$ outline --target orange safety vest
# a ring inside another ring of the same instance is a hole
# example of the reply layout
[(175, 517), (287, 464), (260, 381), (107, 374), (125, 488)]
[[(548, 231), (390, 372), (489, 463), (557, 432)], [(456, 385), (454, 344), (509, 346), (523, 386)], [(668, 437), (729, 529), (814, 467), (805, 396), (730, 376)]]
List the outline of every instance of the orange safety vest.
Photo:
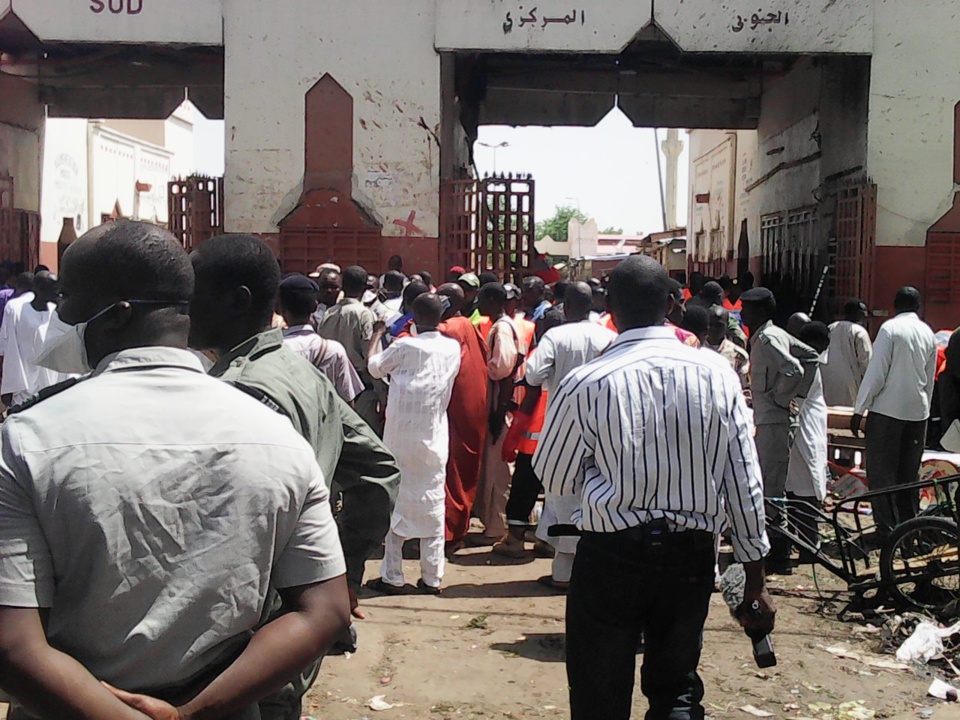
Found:
[(486, 342), (493, 325), (491, 318), (487, 316), (480, 316), (478, 329), (484, 341)]
[(524, 433), (518, 445), (518, 452), (523, 454), (532, 455), (536, 451), (545, 420), (548, 394), (544, 391), (541, 396), (532, 416), (532, 420), (530, 426)]

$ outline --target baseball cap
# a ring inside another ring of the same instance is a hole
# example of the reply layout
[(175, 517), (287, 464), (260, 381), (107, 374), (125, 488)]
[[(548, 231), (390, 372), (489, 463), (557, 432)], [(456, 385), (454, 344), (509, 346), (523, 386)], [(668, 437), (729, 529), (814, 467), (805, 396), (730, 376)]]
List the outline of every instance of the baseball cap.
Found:
[(513, 300), (520, 299), (522, 295), (522, 292), (519, 287), (512, 283), (505, 283), (503, 287), (506, 293), (506, 300)]
[(478, 290), (481, 286), (479, 278), (475, 273), (464, 273), (459, 277), (458, 282)]
[(331, 263), (323, 263), (325, 264), (318, 265), (314, 272), (310, 273), (308, 277), (313, 278), (318, 278), (323, 271), (330, 270), (336, 271), (337, 273), (341, 273), (341, 269), (338, 265)]
[(311, 279), (301, 274), (293, 274), (284, 278), (280, 284), (280, 288), (286, 290), (297, 290), (317, 292), (319, 289), (317, 284)]
[(756, 287), (742, 294), (740, 297), (741, 302), (752, 303), (765, 303), (774, 298), (774, 294), (767, 288), (763, 287)]

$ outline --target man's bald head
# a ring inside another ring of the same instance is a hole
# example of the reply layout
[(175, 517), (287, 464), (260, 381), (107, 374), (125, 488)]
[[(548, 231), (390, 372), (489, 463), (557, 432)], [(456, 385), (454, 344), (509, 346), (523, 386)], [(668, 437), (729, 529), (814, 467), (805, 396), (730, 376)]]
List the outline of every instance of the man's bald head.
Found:
[(614, 317), (615, 324), (622, 331), (635, 328), (659, 325), (663, 323), (668, 307), (670, 287), (670, 279), (666, 269), (652, 258), (641, 255), (633, 255), (619, 263), (611, 273), (608, 289), (608, 304)]
[(803, 329), (811, 323), (811, 318), (806, 313), (798, 312), (791, 315), (787, 324), (787, 331), (795, 338), (800, 339)]
[(568, 287), (565, 292), (564, 311), (566, 318), (568, 322), (579, 322), (588, 318), (593, 306), (593, 290), (590, 285), (584, 282), (575, 282)]
[(188, 256), (177, 240), (167, 231), (148, 223), (129, 221), (117, 221), (91, 230), (67, 247), (60, 263), (61, 301), (58, 310), (61, 319), (72, 326), (99, 316), (86, 327), (85, 339), (89, 360), (94, 367), (107, 355), (121, 350), (152, 345), (185, 348), (189, 323), (186, 313), (194, 288), (194, 274)]
[(463, 290), (458, 283), (445, 283), (438, 288), (437, 293), (439, 296), (447, 298), (449, 306), (444, 315), (445, 318), (453, 317), (459, 313), (462, 308), (465, 301), (465, 295)]
[(438, 295), (430, 293), (426, 293), (418, 296), (413, 302), (413, 309), (414, 321), (417, 327), (418, 333), (435, 330), (440, 323), (444, 310), (443, 303)]

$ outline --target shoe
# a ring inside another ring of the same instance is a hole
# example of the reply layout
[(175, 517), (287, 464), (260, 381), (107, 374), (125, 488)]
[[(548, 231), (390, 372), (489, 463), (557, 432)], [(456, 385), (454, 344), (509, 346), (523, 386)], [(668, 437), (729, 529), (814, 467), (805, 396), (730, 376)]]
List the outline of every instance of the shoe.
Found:
[(537, 579), (538, 584), (564, 594), (568, 592), (570, 586), (569, 582), (556, 581), (550, 574)]
[(367, 588), (374, 592), (383, 595), (399, 596), (407, 593), (406, 586), (398, 587), (385, 582), (381, 577), (376, 579), (372, 580), (367, 584)]
[(766, 575), (787, 576), (792, 576), (794, 573), (794, 569), (789, 561), (783, 561), (773, 562), (768, 560), (765, 567), (765, 571)]
[(442, 587), (434, 587), (426, 584), (421, 577), (417, 582), (417, 588), (421, 594), (438, 596), (442, 594), (443, 590)]
[(556, 551), (553, 546), (543, 540), (537, 539), (533, 546), (534, 557), (551, 559), (555, 557)]
[(492, 552), (502, 556), (514, 559), (522, 559), (527, 556), (523, 541), (509, 534), (504, 539), (492, 545)]

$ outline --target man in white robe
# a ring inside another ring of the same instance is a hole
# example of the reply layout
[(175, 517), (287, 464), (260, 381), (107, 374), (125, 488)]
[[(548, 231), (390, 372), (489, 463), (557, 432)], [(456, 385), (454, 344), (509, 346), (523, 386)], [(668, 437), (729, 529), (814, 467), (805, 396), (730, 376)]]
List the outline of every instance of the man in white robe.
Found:
[(851, 300), (844, 306), (844, 319), (830, 325), (830, 344), (821, 370), (823, 382), (824, 396), (828, 406), (854, 407), (861, 384), (872, 356), (872, 344), (867, 330), (863, 324), (867, 316), (867, 306), (860, 300)]
[(59, 289), (56, 276), (44, 271), (36, 274), (34, 281), (34, 291), (26, 302), (9, 301), (4, 311), (4, 323), (2, 328), (3, 374), (0, 384), (0, 395), (8, 406), (21, 404), (46, 388), (65, 380), (68, 376), (40, 367), (36, 361), (49, 334), (63, 332), (57, 327), (51, 327)]
[[(797, 501), (796, 512), (791, 512), (790, 521), (801, 536), (813, 547), (819, 547), (818, 515), (814, 510), (820, 507), (826, 495), (828, 451), (828, 411), (824, 396), (821, 375), (821, 366), (809, 367), (806, 372), (814, 374), (805, 397), (796, 401), (800, 407), (797, 430), (790, 452), (786, 489), (788, 496)], [(822, 322), (809, 322), (801, 329), (799, 339), (822, 355), (830, 344), (830, 331)]]
[(399, 339), (381, 352), (381, 340), (387, 330), (383, 323), (377, 323), (370, 346), (368, 368), (372, 378), (381, 379), (391, 376), (383, 441), (396, 458), (401, 475), (398, 497), (386, 539), (380, 579), (370, 584), (373, 589), (388, 594), (399, 594), (405, 589), (402, 561), (402, 547), (406, 539), (420, 539), (421, 578), (416, 585), (425, 594), (440, 594), (445, 562), (445, 485), (449, 446), (447, 411), (460, 363), (460, 347), (458, 342), (440, 334), (438, 330), (444, 308), (440, 298), (432, 294), (423, 294), (413, 302), (413, 312), (418, 335)]

